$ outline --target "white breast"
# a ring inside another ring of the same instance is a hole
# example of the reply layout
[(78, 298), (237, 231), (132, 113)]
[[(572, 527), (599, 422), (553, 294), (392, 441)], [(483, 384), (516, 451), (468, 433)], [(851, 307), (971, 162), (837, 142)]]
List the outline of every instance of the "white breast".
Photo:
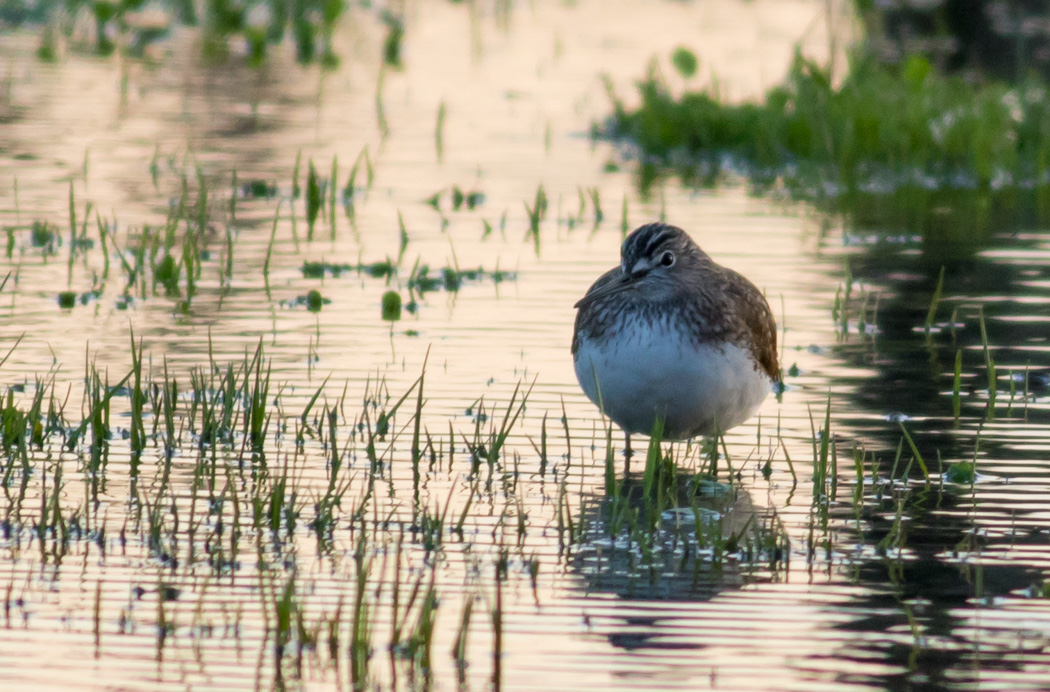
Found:
[(650, 433), (657, 415), (665, 419), (664, 436), (669, 439), (680, 439), (727, 430), (747, 420), (764, 401), (771, 389), (772, 382), (746, 349), (724, 342), (697, 345), (671, 325), (636, 318), (620, 329), (612, 339), (600, 341), (581, 337), (575, 357), (575, 369), (578, 380), (586, 395), (628, 433)]

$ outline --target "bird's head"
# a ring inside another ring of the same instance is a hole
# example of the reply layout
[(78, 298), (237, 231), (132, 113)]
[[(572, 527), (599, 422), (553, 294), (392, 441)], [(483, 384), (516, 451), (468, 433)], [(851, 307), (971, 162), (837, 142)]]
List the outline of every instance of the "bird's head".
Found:
[(593, 290), (576, 304), (577, 309), (596, 300), (615, 293), (630, 291), (640, 300), (657, 301), (671, 298), (681, 291), (684, 277), (689, 277), (698, 264), (711, 261), (682, 228), (662, 223), (652, 223), (640, 227), (627, 236), (622, 244), (620, 271), (612, 280)]

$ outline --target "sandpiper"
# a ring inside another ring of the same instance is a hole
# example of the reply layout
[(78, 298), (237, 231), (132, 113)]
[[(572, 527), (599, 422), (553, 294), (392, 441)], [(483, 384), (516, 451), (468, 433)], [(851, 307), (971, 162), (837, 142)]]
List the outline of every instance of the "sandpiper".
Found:
[(575, 306), (578, 310), (572, 344), (576, 376), (586, 395), (629, 436), (633, 433), (650, 434), (657, 419), (663, 420), (663, 438), (675, 440), (723, 432), (747, 420), (763, 402), (780, 376), (776, 346), (776, 325), (765, 297), (751, 282), (737, 272), (715, 263), (681, 228), (660, 222), (641, 226), (628, 235), (621, 246), (621, 264), (602, 275)]

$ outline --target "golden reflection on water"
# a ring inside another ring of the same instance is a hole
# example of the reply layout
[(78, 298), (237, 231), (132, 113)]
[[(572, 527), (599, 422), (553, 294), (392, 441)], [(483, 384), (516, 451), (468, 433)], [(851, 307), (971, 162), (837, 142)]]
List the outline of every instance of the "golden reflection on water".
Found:
[[(10, 67), (11, 118), (0, 127), (0, 224), (13, 226), (44, 218), (67, 230), (70, 182), (80, 216), (86, 202), (125, 233), (160, 223), (197, 166), (226, 194), (231, 174), (275, 183), (283, 200), (267, 293), (262, 273), (276, 200), (241, 200), (237, 208), (235, 272), (228, 286), (220, 285), (217, 257), (204, 267), (199, 292), (184, 314), (162, 295), (114, 308), (123, 286), (111, 279), (96, 300), (61, 311), (55, 295), (68, 284), (85, 291), (100, 268), (97, 252), (67, 280), (64, 249), (46, 262), (32, 252), (3, 261), (16, 282), (0, 295), (0, 347), (26, 336), (4, 366), (5, 387), (55, 369), (57, 387), (79, 402), (86, 357), (116, 377), (128, 369), (132, 328), (155, 366), (183, 379), (212, 352), (219, 363), (239, 359), (263, 342), (290, 422), (328, 377), (326, 396), (336, 401), (345, 387), (353, 407), (382, 377), (396, 397), (415, 381), (429, 350), (424, 426), (438, 436), (452, 424), (469, 427), (480, 397), (495, 414), (519, 382), (535, 382), (524, 419), (507, 443), (528, 473), (517, 490), (534, 523), (526, 551), (542, 564), (534, 594), (520, 564), (505, 593), (504, 682), (508, 688), (631, 688), (842, 689), (907, 679), (906, 657), (878, 652), (934, 646), (901, 625), (912, 601), (891, 597), (895, 579), (861, 579), (851, 560), (876, 553), (863, 521), (885, 531), (883, 516), (852, 520), (844, 506), (820, 557), (807, 559), (800, 547), (813, 544), (812, 439), (831, 391), (837, 407), (877, 374), (876, 362), (832, 356), (837, 336), (830, 312), (844, 254), (806, 210), (749, 197), (737, 187), (699, 193), (668, 182), (650, 199), (640, 199), (629, 171), (606, 168), (620, 158), (612, 145), (588, 139), (589, 126), (609, 110), (600, 74), (626, 96), (653, 56), (662, 60), (679, 44), (697, 50), (703, 82), (716, 75), (727, 99), (751, 97), (777, 81), (801, 36), (806, 53), (823, 60), (828, 50), (826, 3), (781, 0), (646, 4), (588, 1), (514, 8), (505, 25), (488, 4), (418, 3), (408, 7), (405, 71), (385, 71), (380, 94), (390, 135), (382, 137), (375, 109), (382, 30), (369, 11), (354, 9), (339, 38), (343, 67), (331, 73), (297, 66), (284, 54), (258, 72), (238, 66), (200, 67), (192, 35), (178, 34), (155, 66), (69, 54), (55, 67), (34, 61), (32, 36), (5, 37), (0, 53)], [(772, 507), (794, 549), (788, 567), (745, 575), (729, 570), (678, 599), (652, 600), (645, 583), (591, 582), (584, 567), (559, 558), (555, 532), (557, 480), (537, 479), (533, 448), (545, 413), (552, 425), (565, 411), (572, 439), (569, 462), (560, 436), (552, 464), (566, 479), (573, 506), (601, 494), (604, 433), (595, 410), (577, 388), (568, 351), (575, 301), (598, 274), (617, 262), (623, 199), (630, 227), (661, 216), (688, 229), (710, 255), (745, 274), (765, 291), (783, 329), (784, 367), (797, 366), (781, 403), (771, 397), (756, 420), (731, 432), (728, 447), (741, 472), (741, 517)], [(0, 587), (26, 603), (10, 607), (10, 629), (0, 628), (0, 670), (17, 688), (223, 689), (272, 684), (255, 579), (180, 574), (181, 598), (166, 604), (179, 629), (159, 654), (156, 647), (157, 582), (169, 575), (137, 540), (117, 549), (127, 482), (114, 473), (101, 514), (109, 521), (107, 557), (76, 542), (60, 568), (44, 563), (37, 546), (5, 545)], [(400, 213), (409, 236), (406, 261), (515, 271), (516, 281), (467, 283), (458, 293), (433, 292), (393, 327), (379, 318), (384, 281), (353, 273), (320, 281), (301, 276), (303, 261), (372, 262), (398, 256)], [(966, 495), (941, 509), (952, 531), (1006, 531), (1020, 513), (1029, 527), (1050, 525), (1040, 507), (1047, 489), (1031, 458), (991, 461), (980, 472), (1017, 482), (981, 490), (983, 509), (960, 510)], [(446, 545), (433, 672), (439, 681), (455, 680), (449, 656), (461, 601), (478, 591), (476, 576), (503, 522), (496, 505), (476, 507), (465, 532), (476, 541)], [(292, 166), (298, 154), (326, 176), (336, 156), (342, 181), (365, 147), (374, 166), (374, 183), (357, 200), (355, 227), (338, 210), (334, 241), (325, 221), (307, 244), (302, 199), (296, 201), (298, 244), (288, 212)], [(1043, 602), (1013, 600), (1007, 609), (948, 612), (958, 631), (930, 633), (928, 641), (961, 648), (993, 642), (1007, 653), (1016, 626), (1027, 654), (1041, 657), (1049, 617)], [(333, 612), (352, 575), (345, 548), (330, 576), (310, 538), (295, 558), (312, 584), (307, 599), (314, 611)], [(469, 686), (485, 688), (491, 671), (490, 625), (480, 614), (468, 641)], [(986, 566), (1046, 566), (1045, 527), (1039, 545), (994, 548)], [(484, 203), (472, 211), (435, 210), (423, 201), (452, 186), (484, 192)], [(1014, 425), (989, 432), (1015, 452), (1045, 452), (1041, 428)], [(451, 472), (430, 481), (426, 497), (462, 512), (469, 495)], [(551, 204), (538, 247), (525, 239), (526, 211), (541, 184)], [(565, 222), (591, 187), (599, 190), (606, 220), (592, 232), (592, 207), (572, 231)], [(326, 452), (311, 440), (303, 483), (324, 486)], [(857, 411), (835, 431), (885, 429), (884, 413)], [(306, 665), (302, 687), (332, 688), (348, 675)], [(409, 686), (387, 662), (380, 637), (373, 666), (381, 686)], [(332, 301), (314, 315), (293, 302), (313, 287)], [(100, 582), (104, 626), (97, 660), (91, 616)], [(194, 458), (174, 461), (173, 483), (191, 486)], [(394, 466), (389, 486), (411, 495), (411, 468)], [(391, 522), (410, 522), (412, 509), (396, 499), (385, 506)], [(440, 105), (446, 108), (441, 161), (434, 142)], [(800, 484), (795, 489), (777, 436), (798, 467)], [(188, 630), (206, 620), (217, 634), (195, 639)], [(757, 461), (771, 458), (771, 483), (760, 478)], [(1042, 658), (1017, 670), (1036, 677)], [(112, 469), (130, 462), (114, 447)], [(214, 247), (223, 242), (218, 218)]]

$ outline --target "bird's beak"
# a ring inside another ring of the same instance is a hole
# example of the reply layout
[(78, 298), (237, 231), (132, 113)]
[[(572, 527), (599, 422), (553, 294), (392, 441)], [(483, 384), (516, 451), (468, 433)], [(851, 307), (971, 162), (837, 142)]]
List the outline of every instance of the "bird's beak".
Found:
[(584, 307), (603, 297), (629, 289), (633, 286), (634, 281), (630, 275), (623, 275), (622, 277), (596, 289), (586, 295), (575, 304), (574, 308), (579, 309)]

